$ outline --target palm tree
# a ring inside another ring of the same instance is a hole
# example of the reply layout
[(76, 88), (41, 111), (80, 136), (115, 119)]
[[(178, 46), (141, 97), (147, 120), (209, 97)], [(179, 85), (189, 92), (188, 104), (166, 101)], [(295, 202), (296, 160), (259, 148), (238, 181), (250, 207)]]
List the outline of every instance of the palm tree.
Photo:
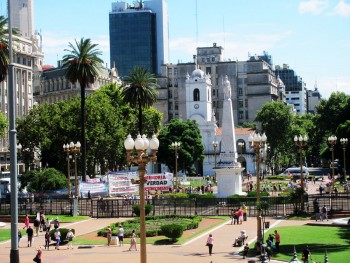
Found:
[[(9, 31), (7, 26), (8, 20), (8, 19), (3, 16), (0, 16), (0, 82), (4, 81), (6, 78), (8, 73), (9, 59), (9, 54), (8, 35)], [(12, 32), (15, 35), (19, 34), (18, 33), (18, 29), (14, 28), (13, 27)]]
[(94, 83), (99, 74), (100, 70), (103, 60), (99, 57), (103, 53), (97, 49), (98, 44), (92, 44), (90, 39), (81, 38), (79, 42), (75, 39), (75, 46), (71, 43), (69, 43), (69, 49), (64, 49), (69, 53), (63, 56), (63, 67), (66, 67), (66, 78), (72, 83), (79, 82), (81, 90), (81, 142), (82, 164), (82, 180), (85, 181), (86, 177), (86, 151), (85, 128), (85, 89), (90, 83)]
[(130, 74), (124, 78), (125, 84), (123, 88), (122, 93), (123, 101), (128, 104), (133, 108), (138, 108), (138, 126), (139, 134), (143, 135), (142, 130), (142, 110), (148, 108), (153, 105), (153, 103), (157, 101), (158, 94), (156, 90), (159, 86), (154, 75), (148, 72), (147, 68), (136, 66)]

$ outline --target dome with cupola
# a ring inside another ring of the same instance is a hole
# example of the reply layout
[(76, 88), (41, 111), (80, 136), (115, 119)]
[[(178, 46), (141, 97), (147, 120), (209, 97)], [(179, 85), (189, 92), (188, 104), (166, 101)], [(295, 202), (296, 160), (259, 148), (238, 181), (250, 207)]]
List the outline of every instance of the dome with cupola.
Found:
[(205, 75), (205, 73), (200, 69), (195, 69), (192, 73), (192, 78), (198, 78), (203, 79)]

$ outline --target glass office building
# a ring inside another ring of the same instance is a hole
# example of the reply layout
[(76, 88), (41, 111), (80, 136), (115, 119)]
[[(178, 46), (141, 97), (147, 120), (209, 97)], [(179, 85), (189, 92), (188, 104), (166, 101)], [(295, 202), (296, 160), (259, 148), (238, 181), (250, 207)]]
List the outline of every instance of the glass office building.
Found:
[(152, 0), (154, 1), (136, 2), (132, 6), (124, 2), (118, 2), (112, 3), (112, 10), (109, 15), (110, 51), (110, 62), (112, 66), (116, 66), (121, 77), (128, 75), (129, 72), (133, 70), (134, 66), (144, 66), (152, 73), (159, 74), (161, 64), (167, 63), (168, 51), (167, 10), (166, 5), (166, 1), (162, 0)]

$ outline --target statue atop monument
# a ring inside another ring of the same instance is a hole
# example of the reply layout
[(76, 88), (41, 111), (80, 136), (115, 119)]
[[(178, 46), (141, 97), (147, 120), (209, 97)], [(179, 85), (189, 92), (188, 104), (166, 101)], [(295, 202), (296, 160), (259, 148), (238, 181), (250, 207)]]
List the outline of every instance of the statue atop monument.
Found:
[(228, 78), (227, 74), (225, 77), (224, 86), (224, 99), (226, 100), (231, 99), (231, 87), (230, 83), (228, 79)]

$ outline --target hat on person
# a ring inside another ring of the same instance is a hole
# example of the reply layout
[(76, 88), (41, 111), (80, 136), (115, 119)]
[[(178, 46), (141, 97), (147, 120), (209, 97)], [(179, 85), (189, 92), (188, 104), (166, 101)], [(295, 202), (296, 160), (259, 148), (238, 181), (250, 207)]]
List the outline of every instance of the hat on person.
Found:
[(246, 233), (246, 230), (241, 230), (241, 233)]

